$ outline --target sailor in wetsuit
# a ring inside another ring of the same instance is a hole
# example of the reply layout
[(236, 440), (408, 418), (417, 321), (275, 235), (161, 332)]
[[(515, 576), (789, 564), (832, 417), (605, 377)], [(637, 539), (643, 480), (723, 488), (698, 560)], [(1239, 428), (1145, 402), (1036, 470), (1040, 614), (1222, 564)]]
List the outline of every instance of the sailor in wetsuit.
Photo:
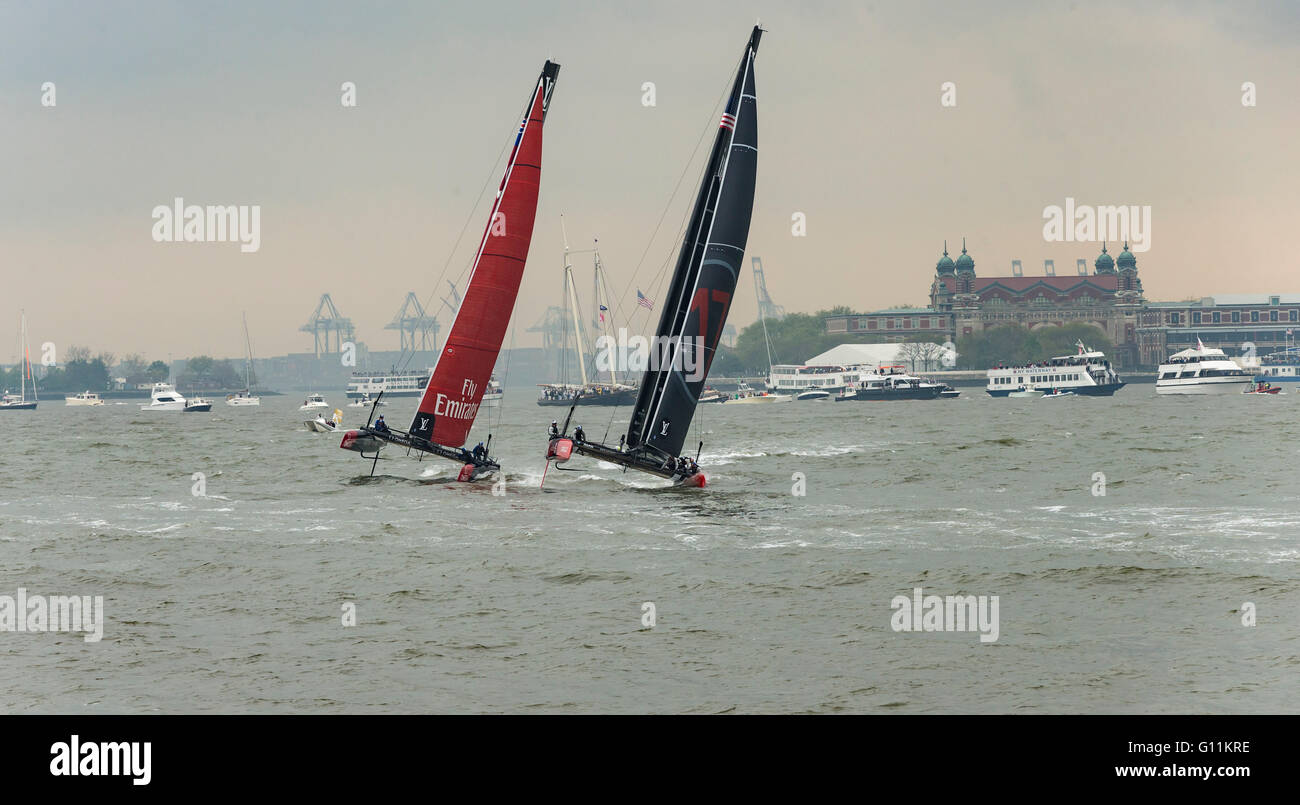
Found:
[(472, 452), (474, 459), (481, 460), (486, 457), (486, 449), (483, 442), (479, 442), (475, 447)]
[(574, 437), (576, 441), (581, 442), (585, 442), (585, 433), (582, 427), (580, 425), (575, 427), (574, 433)]
[(560, 434), (557, 421), (553, 420), (550, 426), (549, 435), (552, 438), (557, 438)]
[(388, 433), (390, 430), (385, 421), (383, 416), (380, 415), (374, 425), (374, 431), (382, 433)]

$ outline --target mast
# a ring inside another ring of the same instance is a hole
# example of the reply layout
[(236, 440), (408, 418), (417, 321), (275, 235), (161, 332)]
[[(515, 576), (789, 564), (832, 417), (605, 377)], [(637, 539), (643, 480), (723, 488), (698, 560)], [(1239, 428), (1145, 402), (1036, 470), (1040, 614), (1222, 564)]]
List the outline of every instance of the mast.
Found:
[(581, 386), (585, 387), (588, 382), (585, 367), (585, 344), (582, 335), (579, 307), (572, 265), (569, 260), (570, 249), (567, 240), (567, 230), (564, 225), (563, 216), (561, 216), (562, 235), (564, 242), (564, 280), (566, 295), (566, 306), (569, 307), (573, 323), (575, 339), (575, 350), (579, 361)]
[(531, 242), (540, 183), (543, 125), (560, 66), (547, 60), (533, 88), (485, 228), (464, 293), (408, 432), (410, 439), (452, 448), (463, 447), (473, 424), (499, 354), (514, 307)]
[[(605, 280), (603, 268), (598, 249), (598, 239), (595, 239), (595, 244), (593, 250), (593, 274), (595, 290), (594, 302), (596, 307), (597, 320), (607, 345), (611, 343), (609, 336), (609, 328), (612, 311), (607, 309), (602, 311), (602, 298), (609, 298), (607, 293), (602, 297), (601, 291)], [(609, 356), (609, 372), (611, 386), (617, 386), (617, 379), (615, 367), (617, 360), (617, 352)]]
[(674, 457), (680, 454), (724, 326), (737, 283), (752, 214), (757, 160), (757, 129), (754, 61), (763, 29), (755, 26), (743, 53), (703, 177), (656, 332), (658, 345), (642, 381), (626, 438), (626, 444)]
[(250, 393), (251, 389), (250, 381), (252, 353), (251, 350), (251, 342), (248, 331), (245, 310), (242, 314), (243, 324), (246, 346), (246, 359), (245, 374), (246, 378), (245, 391)]

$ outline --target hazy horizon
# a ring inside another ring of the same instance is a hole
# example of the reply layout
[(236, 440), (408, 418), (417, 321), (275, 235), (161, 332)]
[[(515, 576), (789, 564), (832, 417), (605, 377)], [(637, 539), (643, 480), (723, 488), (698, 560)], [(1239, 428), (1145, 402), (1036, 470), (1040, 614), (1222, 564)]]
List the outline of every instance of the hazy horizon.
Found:
[[(447, 283), (435, 287), (463, 225), (470, 220), (445, 277), (461, 278), (487, 219), (479, 188), (499, 180), (498, 155), (511, 137), (530, 86), (548, 56), (563, 65), (545, 132), (540, 206), (514, 326), (518, 347), (541, 343), (528, 329), (560, 298), (561, 214), (573, 249), (587, 249), (597, 236), (614, 291), (662, 293), (653, 279), (676, 254), (675, 232), (700, 179), (695, 160), (635, 280), (631, 276), (702, 132), (716, 125), (715, 106), (756, 18), (767, 30), (756, 63), (760, 148), (757, 193), (746, 261), (760, 255), (774, 301), (790, 311), (923, 305), (944, 240), (955, 257), (964, 235), (980, 276), (1008, 275), (1014, 258), (1033, 276), (1052, 258), (1058, 275), (1074, 275), (1076, 259), (1095, 260), (1098, 243), (1045, 243), (1043, 209), (1065, 203), (1151, 206), (1151, 249), (1136, 255), (1147, 298), (1166, 301), (1228, 293), (1296, 293), (1300, 287), (1283, 255), (1295, 202), (1293, 132), (1300, 128), (1299, 8), (1286, 4), (1159, 3), (1134, 11), (1113, 3), (858, 6), (852, 3), (594, 4), (387, 4), (373, 8), (339, 3), (214, 6), (25, 4), (0, 2), (0, 205), (6, 288), (0, 312), (0, 361), (10, 361), (19, 308), (26, 310), (33, 349), (43, 341), (153, 359), (243, 355), (242, 310), (258, 357), (312, 351), (312, 335), (298, 331), (327, 291), (371, 350), (398, 349), (398, 332), (384, 329), (411, 290), (437, 314)], [(178, 197), (190, 204), (261, 206), (260, 250), (243, 254), (236, 243), (155, 243), (151, 210)], [(746, 269), (730, 319), (740, 329), (757, 316), (752, 277)], [(589, 256), (573, 257), (585, 303), (590, 293)], [(356, 83), (357, 107), (340, 105), (341, 83)], [(940, 105), (944, 81), (956, 84), (956, 107)], [(791, 235), (793, 213), (806, 215), (807, 237)], [(1256, 85), (1257, 106), (1242, 106), (1243, 82)], [(41, 106), (43, 83), (56, 86), (57, 106)], [(656, 106), (642, 106), (643, 82), (655, 82)]]

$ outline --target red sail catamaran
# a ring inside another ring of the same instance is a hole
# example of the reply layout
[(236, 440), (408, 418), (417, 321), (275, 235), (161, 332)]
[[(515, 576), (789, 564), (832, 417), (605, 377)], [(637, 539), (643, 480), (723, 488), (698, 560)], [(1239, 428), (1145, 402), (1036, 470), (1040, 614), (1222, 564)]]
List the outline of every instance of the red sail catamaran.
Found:
[(498, 471), (501, 467), (489, 456), (490, 436), (486, 448), (469, 451), (464, 448), (502, 345), (517, 296), (531, 240), (539, 193), (543, 127), (560, 66), (547, 60), (533, 88), (526, 115), (515, 136), (515, 141), (476, 255), (469, 282), (416, 413), (407, 432), (369, 424), (345, 433), (339, 447), (373, 458), (372, 475), (380, 448), (389, 443), (419, 452), (440, 456), (462, 464), (457, 480), (470, 481)]
[(707, 480), (694, 459), (681, 454), (722, 333), (737, 283), (749, 231), (755, 188), (757, 157), (757, 128), (754, 62), (763, 30), (755, 25), (741, 59), (702, 180), (656, 332), (658, 360), (647, 369), (640, 384), (628, 431), (616, 447), (589, 440), (579, 431), (567, 434), (572, 408), (563, 426), (553, 428), (546, 456), (548, 462), (564, 463), (575, 453), (669, 479), (677, 484), (703, 487)]

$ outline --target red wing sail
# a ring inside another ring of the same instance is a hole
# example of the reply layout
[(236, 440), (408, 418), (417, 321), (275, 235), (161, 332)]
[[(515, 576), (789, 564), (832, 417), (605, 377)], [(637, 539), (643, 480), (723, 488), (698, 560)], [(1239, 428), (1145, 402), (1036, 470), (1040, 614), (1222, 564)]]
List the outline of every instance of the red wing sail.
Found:
[(449, 447), (460, 447), (465, 443), (496, 362), (511, 317), (530, 245), (539, 192), (543, 123), (560, 66), (548, 61), (534, 90), (527, 117), (521, 124), (465, 291), (450, 330), (409, 431), (412, 436)]

